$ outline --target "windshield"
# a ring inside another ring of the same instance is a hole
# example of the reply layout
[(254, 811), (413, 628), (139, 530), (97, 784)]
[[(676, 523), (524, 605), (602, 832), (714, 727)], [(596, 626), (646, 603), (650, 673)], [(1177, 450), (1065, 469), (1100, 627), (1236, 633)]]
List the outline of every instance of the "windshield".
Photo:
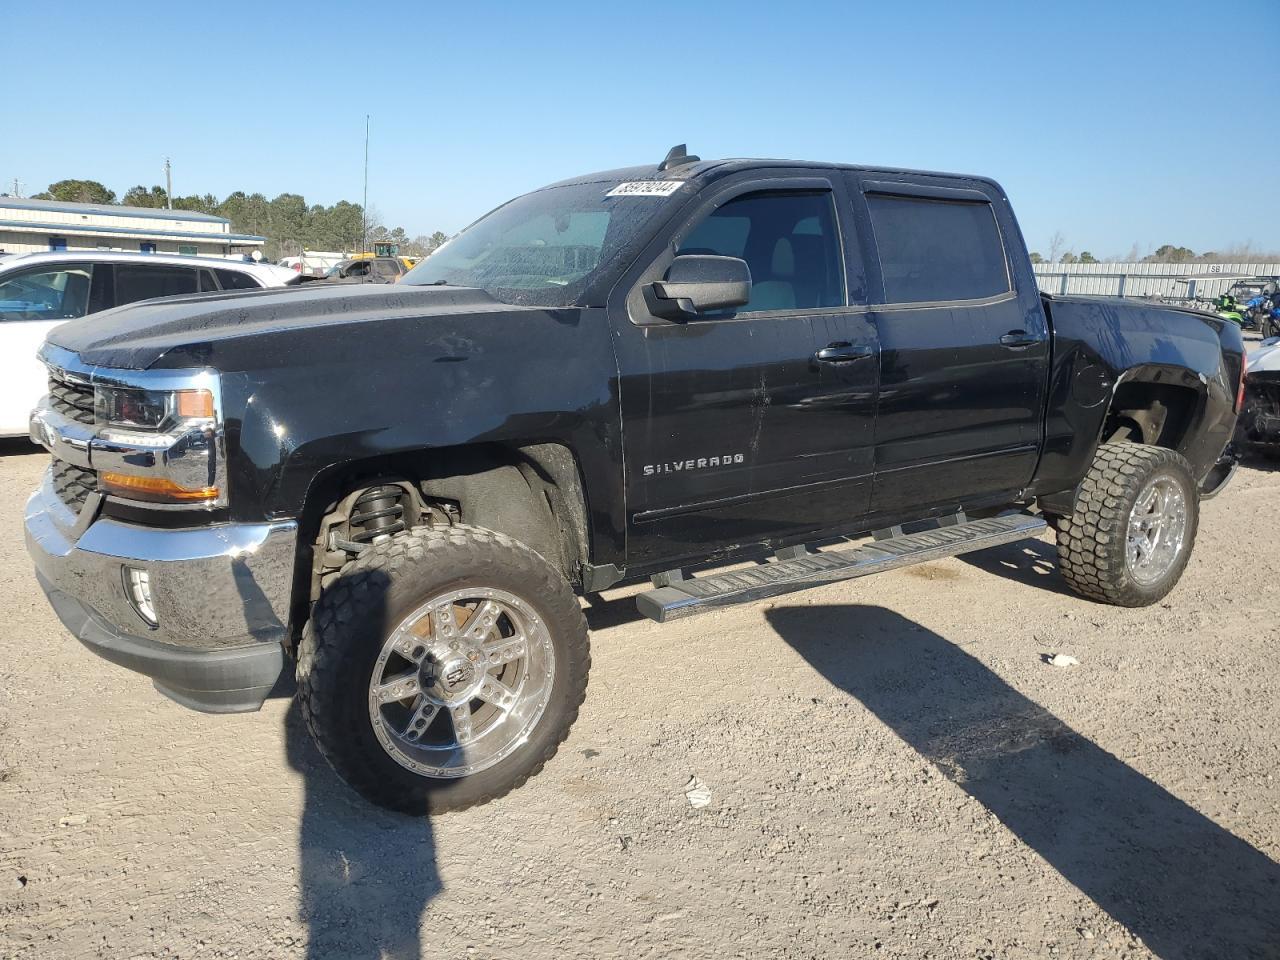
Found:
[(401, 279), (402, 284), (426, 285), (439, 283), (480, 288), (496, 298), (509, 303), (545, 306), (565, 306), (577, 303), (596, 274), (636, 237), (659, 210), (670, 208), (671, 196), (636, 194), (608, 196), (619, 183), (610, 181), (552, 187), (524, 195), (494, 210), (439, 248)]

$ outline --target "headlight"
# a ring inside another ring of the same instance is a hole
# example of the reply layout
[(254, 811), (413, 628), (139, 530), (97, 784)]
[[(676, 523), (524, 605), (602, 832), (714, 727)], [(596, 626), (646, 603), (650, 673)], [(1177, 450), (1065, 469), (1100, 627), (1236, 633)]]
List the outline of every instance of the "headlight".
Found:
[(118, 387), (98, 386), (95, 390), (95, 418), (110, 430), (121, 428), (126, 431), (138, 430), (164, 432), (188, 426), (194, 421), (212, 421), (216, 417), (212, 392), (206, 389), (176, 390), (150, 390)]
[(94, 400), (98, 434), (92, 445), (92, 457), (101, 490), (118, 498), (155, 504), (208, 507), (226, 505), (222, 428), (216, 388), (160, 389), (96, 384)]

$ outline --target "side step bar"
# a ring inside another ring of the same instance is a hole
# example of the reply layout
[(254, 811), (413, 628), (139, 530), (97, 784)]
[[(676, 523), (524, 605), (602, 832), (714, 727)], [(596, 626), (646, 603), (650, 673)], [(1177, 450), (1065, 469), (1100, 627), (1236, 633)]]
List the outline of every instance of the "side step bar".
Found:
[(1048, 526), (1042, 518), (1022, 513), (960, 523), (883, 539), (849, 549), (816, 553), (768, 562), (757, 567), (687, 579), (677, 579), (637, 596), (637, 607), (644, 616), (658, 622), (666, 622), (721, 607), (743, 603), (996, 546), (1037, 536)]

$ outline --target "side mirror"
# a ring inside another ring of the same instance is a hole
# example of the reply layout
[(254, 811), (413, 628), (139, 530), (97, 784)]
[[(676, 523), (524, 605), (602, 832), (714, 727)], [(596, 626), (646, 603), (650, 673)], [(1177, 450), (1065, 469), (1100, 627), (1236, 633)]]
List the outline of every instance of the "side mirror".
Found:
[(652, 283), (645, 290), (647, 305), (653, 315), (673, 320), (687, 320), (708, 312), (746, 305), (749, 301), (752, 281), (748, 264), (740, 258), (706, 255), (683, 255), (673, 259), (664, 280)]

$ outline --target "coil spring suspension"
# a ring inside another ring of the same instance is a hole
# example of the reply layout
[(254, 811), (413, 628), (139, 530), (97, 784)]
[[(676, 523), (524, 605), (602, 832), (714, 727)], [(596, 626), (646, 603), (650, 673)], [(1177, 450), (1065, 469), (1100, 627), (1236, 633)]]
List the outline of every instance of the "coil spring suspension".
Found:
[(352, 541), (363, 546), (382, 536), (387, 536), (406, 530), (407, 526), (404, 520), (403, 491), (400, 487), (388, 485), (371, 488), (360, 495), (353, 506), (349, 522)]

